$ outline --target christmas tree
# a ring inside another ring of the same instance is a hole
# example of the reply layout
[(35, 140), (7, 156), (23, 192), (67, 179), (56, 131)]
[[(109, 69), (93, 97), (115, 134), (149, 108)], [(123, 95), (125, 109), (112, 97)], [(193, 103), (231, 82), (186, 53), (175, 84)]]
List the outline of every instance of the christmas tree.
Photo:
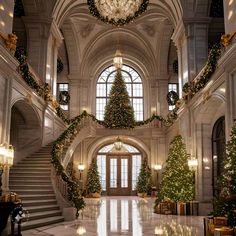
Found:
[(88, 171), (87, 175), (87, 179), (86, 186), (87, 192), (88, 194), (95, 193), (101, 193), (102, 190), (100, 178), (98, 170), (97, 162), (96, 158), (93, 158)]
[(151, 170), (148, 164), (147, 158), (145, 158), (142, 163), (136, 187), (137, 193), (146, 193), (150, 192), (151, 188)]
[(223, 173), (219, 179), (219, 185), (220, 193), (214, 203), (214, 212), (213, 212), (215, 216), (227, 216), (228, 218), (228, 225), (231, 226), (236, 226), (236, 123), (234, 123), (233, 127), (231, 132), (230, 139), (227, 143), (226, 148), (226, 157), (223, 163)]
[(194, 199), (194, 181), (193, 172), (189, 169), (188, 164), (188, 156), (185, 145), (183, 142), (182, 136), (178, 135), (173, 140), (170, 145), (169, 153), (168, 155), (166, 167), (164, 171), (162, 176), (162, 180), (160, 186), (160, 191), (157, 198), (156, 203), (162, 202), (165, 198), (175, 202), (182, 201), (188, 201)]
[(105, 107), (104, 122), (105, 120), (106, 127), (111, 128), (133, 128), (135, 124), (134, 113), (134, 111), (130, 101), (126, 86), (121, 73), (121, 69), (117, 69), (117, 71), (114, 82), (111, 88), (107, 105)]

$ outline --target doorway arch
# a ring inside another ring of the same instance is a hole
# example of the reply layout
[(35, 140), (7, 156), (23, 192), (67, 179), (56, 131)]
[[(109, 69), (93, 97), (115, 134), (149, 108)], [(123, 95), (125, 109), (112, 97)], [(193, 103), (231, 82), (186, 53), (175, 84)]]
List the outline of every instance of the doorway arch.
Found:
[(137, 181), (142, 161), (142, 153), (135, 147), (129, 144), (124, 143), (118, 151), (114, 144), (107, 144), (99, 149), (96, 155), (99, 173), (101, 177), (102, 189), (103, 192), (108, 195), (134, 195)]
[(222, 174), (223, 168), (223, 162), (225, 158), (225, 147), (226, 143), (225, 134), (225, 116), (221, 116), (215, 123), (213, 127), (212, 134), (212, 177), (213, 193), (213, 197), (217, 197), (219, 193), (219, 189), (217, 185), (217, 181), (218, 177)]
[(15, 151), (15, 161), (17, 162), (28, 155), (32, 153), (41, 147), (42, 137), (41, 128), (41, 124), (39, 116), (32, 105), (23, 100), (19, 100), (14, 103), (11, 109), (11, 115), (10, 138), (10, 142), (13, 146)]

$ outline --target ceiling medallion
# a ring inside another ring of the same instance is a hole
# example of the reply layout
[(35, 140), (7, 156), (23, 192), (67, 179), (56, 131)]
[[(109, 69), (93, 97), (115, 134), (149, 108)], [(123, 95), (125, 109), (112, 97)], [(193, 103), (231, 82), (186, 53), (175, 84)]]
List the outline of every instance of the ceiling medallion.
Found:
[(149, 0), (88, 0), (87, 3), (89, 6), (90, 13), (102, 21), (116, 26), (122, 26), (132, 21), (146, 10), (149, 2)]

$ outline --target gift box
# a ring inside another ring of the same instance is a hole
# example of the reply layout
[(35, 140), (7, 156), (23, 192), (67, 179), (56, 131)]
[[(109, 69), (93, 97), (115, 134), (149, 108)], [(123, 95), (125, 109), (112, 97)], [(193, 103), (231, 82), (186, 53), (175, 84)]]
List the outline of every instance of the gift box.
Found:
[(205, 217), (204, 219), (203, 217), (204, 225), (204, 236), (210, 236), (214, 235), (214, 231), (212, 231), (213, 226), (212, 228), (213, 225), (214, 227), (213, 221), (213, 217)]
[(180, 215), (186, 215), (186, 203), (180, 202), (178, 202), (177, 205), (177, 214)]
[(220, 228), (215, 228), (214, 232), (214, 236), (233, 236), (234, 234), (234, 230), (232, 228), (226, 227), (222, 227)]
[(176, 212), (176, 203), (175, 203), (171, 201), (167, 201), (163, 202), (159, 204), (160, 206), (160, 210), (161, 214), (174, 214), (175, 216)]
[(215, 225), (218, 226), (227, 226), (227, 219), (228, 221), (227, 217), (214, 217), (214, 221), (213, 219)]
[(19, 197), (19, 195), (17, 195), (17, 194), (13, 192), (8, 192), (10, 193), (6, 193), (2, 195), (0, 201), (3, 202), (19, 202), (21, 201)]

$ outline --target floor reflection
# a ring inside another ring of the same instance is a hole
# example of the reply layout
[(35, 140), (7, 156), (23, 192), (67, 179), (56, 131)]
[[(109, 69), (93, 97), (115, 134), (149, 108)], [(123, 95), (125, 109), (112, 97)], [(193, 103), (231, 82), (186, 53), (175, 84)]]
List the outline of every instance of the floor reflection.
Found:
[(73, 222), (64, 222), (64, 223), (48, 227), (40, 228), (35, 231), (24, 232), (23, 235), (47, 235), (72, 236), (76, 235), (99, 236), (115, 236), (119, 235), (140, 236), (160, 235), (161, 236), (203, 236), (203, 222), (202, 217), (179, 216), (165, 215), (158, 215), (153, 213), (154, 199), (142, 199), (135, 197), (104, 197), (100, 199), (86, 199), (86, 207), (80, 216), (79, 219)]

